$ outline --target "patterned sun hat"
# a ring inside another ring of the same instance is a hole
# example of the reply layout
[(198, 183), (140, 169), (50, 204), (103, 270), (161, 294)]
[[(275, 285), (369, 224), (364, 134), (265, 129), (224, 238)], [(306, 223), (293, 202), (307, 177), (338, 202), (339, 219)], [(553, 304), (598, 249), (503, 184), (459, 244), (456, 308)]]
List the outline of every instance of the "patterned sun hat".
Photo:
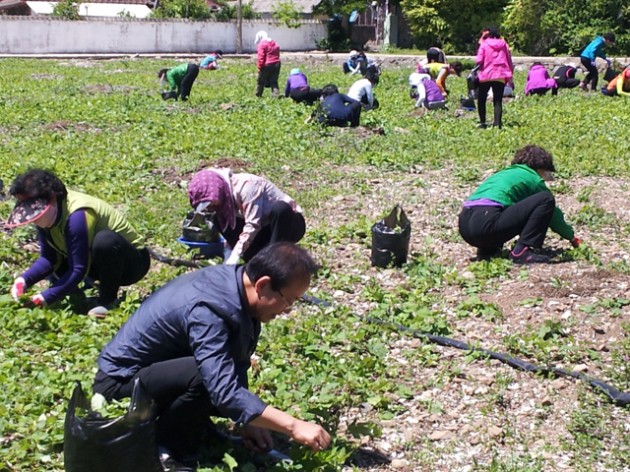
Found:
[(33, 222), (38, 218), (51, 206), (51, 202), (44, 198), (35, 198), (31, 199), (23, 200), (17, 202), (13, 210), (8, 219), (6, 226), (9, 227), (15, 227), (27, 224)]

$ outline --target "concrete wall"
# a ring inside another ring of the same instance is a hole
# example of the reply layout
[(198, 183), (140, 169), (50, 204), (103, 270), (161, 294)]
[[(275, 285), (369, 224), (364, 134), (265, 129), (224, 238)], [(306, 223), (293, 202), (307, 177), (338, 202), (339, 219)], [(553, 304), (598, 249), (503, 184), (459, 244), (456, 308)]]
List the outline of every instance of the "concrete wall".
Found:
[[(204, 22), (173, 20), (169, 21), (161, 20), (95, 19), (75, 21), (68, 21), (44, 18), (0, 16), (0, 54), (63, 54), (154, 53), (204, 53), (219, 49), (227, 53), (236, 52), (236, 22)], [(257, 20), (253, 21), (243, 21), (243, 52), (255, 52), (253, 41), (257, 31), (266, 30), (273, 39), (277, 41), (283, 51), (299, 51), (316, 49), (315, 41), (326, 37), (326, 25), (318, 21), (305, 21), (299, 29), (291, 28), (273, 22)]]

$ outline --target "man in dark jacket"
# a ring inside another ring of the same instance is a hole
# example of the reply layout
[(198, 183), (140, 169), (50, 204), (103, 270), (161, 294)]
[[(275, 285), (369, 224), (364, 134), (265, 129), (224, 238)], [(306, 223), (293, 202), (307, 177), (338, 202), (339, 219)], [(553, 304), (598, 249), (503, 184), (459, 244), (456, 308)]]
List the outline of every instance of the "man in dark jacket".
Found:
[(171, 471), (195, 471), (194, 467), (183, 466), (180, 462), (194, 462), (211, 415), (226, 417), (243, 426), (241, 432), (246, 444), (259, 451), (273, 447), (270, 430), (287, 434), (294, 440), (318, 451), (330, 445), (330, 436), (320, 425), (299, 420), (266, 404), (248, 389), (247, 371), (261, 331), (261, 326), (289, 308), (307, 289), (317, 266), (307, 251), (291, 243), (281, 242), (266, 247), (244, 266), (212, 266), (176, 278), (149, 297), (129, 319), (109, 344), (104, 347), (98, 360), (99, 370), (94, 381), (94, 390), (109, 399), (130, 397), (135, 378), (139, 378), (156, 403), (159, 414), (157, 440), (164, 469)]

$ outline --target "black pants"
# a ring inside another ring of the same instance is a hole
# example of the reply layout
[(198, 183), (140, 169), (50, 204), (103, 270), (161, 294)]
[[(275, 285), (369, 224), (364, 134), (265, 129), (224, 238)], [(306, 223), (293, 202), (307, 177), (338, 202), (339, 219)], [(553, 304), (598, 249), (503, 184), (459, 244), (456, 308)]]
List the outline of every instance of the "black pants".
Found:
[[(249, 247), (242, 256), (243, 260), (247, 262), (262, 249), (270, 244), (277, 242), (284, 241), (292, 242), (296, 243), (301, 240), (305, 233), (305, 221), (303, 215), (292, 210), (290, 205), (286, 202), (278, 201), (273, 204), (267, 220), (262, 222), (263, 226), (257, 234)], [(222, 234), (232, 248), (236, 244), (244, 227), (244, 219), (238, 218), (234, 228), (227, 228)]]
[(472, 246), (491, 252), (502, 247), (504, 243), (518, 235), (520, 243), (529, 247), (538, 248), (542, 247), (555, 206), (555, 200), (551, 192), (539, 192), (509, 207), (483, 206), (464, 208), (459, 216), (459, 232), (463, 239)]
[(313, 105), (317, 101), (318, 101), (321, 95), (321, 89), (301, 88), (299, 89), (294, 89), (290, 91), (290, 97), (297, 103), (301, 103), (303, 102), (309, 105)]
[(199, 69), (198, 65), (189, 62), (188, 66), (187, 71), (178, 87), (178, 92), (182, 100), (186, 100), (190, 94), (193, 84), (197, 77), (199, 73)]
[(492, 88), (493, 94), (493, 99), (494, 117), (493, 126), (501, 128), (502, 124), (502, 102), (505, 83), (498, 81), (490, 81), (488, 82), (480, 82), (478, 90), (478, 108), (480, 123), (485, 124), (486, 120), (486, 102), (489, 90)]
[(440, 50), (436, 48), (429, 48), (426, 53), (426, 55), (428, 62), (446, 63), (445, 57), (443, 52)]
[(278, 81), (281, 65), (280, 61), (277, 63), (271, 64), (263, 66), (259, 72), (257, 80), (256, 96), (262, 97), (263, 92), (264, 88), (272, 88), (272, 93), (276, 94), (279, 88)]
[(329, 126), (342, 127), (346, 127), (349, 123), (351, 128), (359, 126), (361, 112), (363, 107), (361, 103), (353, 100), (353, 103), (345, 105), (344, 110), (336, 110), (332, 114), (336, 117), (331, 117), (331, 111), (329, 110), (324, 123)]
[(110, 230), (102, 230), (94, 236), (91, 253), (92, 259), (92, 265), (89, 272), (89, 276), (100, 281), (98, 304), (107, 305), (116, 300), (119, 287), (132, 284), (143, 278), (149, 270), (150, 264), (150, 255), (146, 248), (138, 249), (133, 246), (119, 234)]
[(557, 84), (558, 84), (558, 88), (566, 88), (570, 89), (574, 88), (578, 86), (580, 82), (578, 79), (572, 78), (564, 78), (560, 79), (555, 79)]
[(218, 416), (218, 411), (213, 406), (197, 366), (195, 359), (191, 356), (156, 363), (142, 369), (132, 378), (123, 380), (111, 378), (99, 370), (94, 381), (94, 392), (102, 394), (107, 400), (131, 397), (134, 381), (138, 377), (149, 395), (156, 403), (158, 417), (157, 426), (157, 444), (167, 449), (179, 460), (192, 459), (197, 455), (204, 439), (204, 435), (210, 422), (209, 416)]
[(596, 66), (592, 63), (590, 59), (581, 56), (581, 61), (582, 65), (586, 68), (588, 72), (584, 79), (585, 86), (591, 85), (591, 89), (592, 91), (596, 90), (598, 81), (598, 72)]

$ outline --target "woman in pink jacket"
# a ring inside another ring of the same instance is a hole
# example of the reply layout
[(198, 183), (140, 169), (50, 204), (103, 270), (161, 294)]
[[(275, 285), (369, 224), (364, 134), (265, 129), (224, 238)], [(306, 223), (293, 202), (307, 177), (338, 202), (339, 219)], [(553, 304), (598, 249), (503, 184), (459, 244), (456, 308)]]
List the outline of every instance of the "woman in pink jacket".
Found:
[(256, 93), (256, 97), (262, 97), (263, 91), (265, 87), (271, 88), (273, 97), (278, 96), (279, 87), (278, 80), (281, 65), (280, 56), (280, 49), (278, 45), (273, 39), (269, 38), (267, 32), (263, 31), (259, 31), (256, 35), (255, 40), (257, 47), (257, 65), (258, 73)]
[(502, 128), (502, 99), (506, 82), (512, 81), (513, 73), (513, 65), (509, 45), (501, 38), (497, 28), (492, 27), (483, 31), (478, 50), (476, 60), (479, 67), (478, 76), (479, 81), (478, 104), (480, 123), (478, 128), (486, 128), (486, 102), (489, 90), (492, 89), (493, 93), (494, 119), (492, 126)]
[(552, 95), (557, 95), (558, 84), (554, 79), (550, 77), (546, 68), (539, 62), (535, 62), (530, 68), (527, 79), (525, 89), (525, 95), (545, 95), (550, 90), (552, 91)]

